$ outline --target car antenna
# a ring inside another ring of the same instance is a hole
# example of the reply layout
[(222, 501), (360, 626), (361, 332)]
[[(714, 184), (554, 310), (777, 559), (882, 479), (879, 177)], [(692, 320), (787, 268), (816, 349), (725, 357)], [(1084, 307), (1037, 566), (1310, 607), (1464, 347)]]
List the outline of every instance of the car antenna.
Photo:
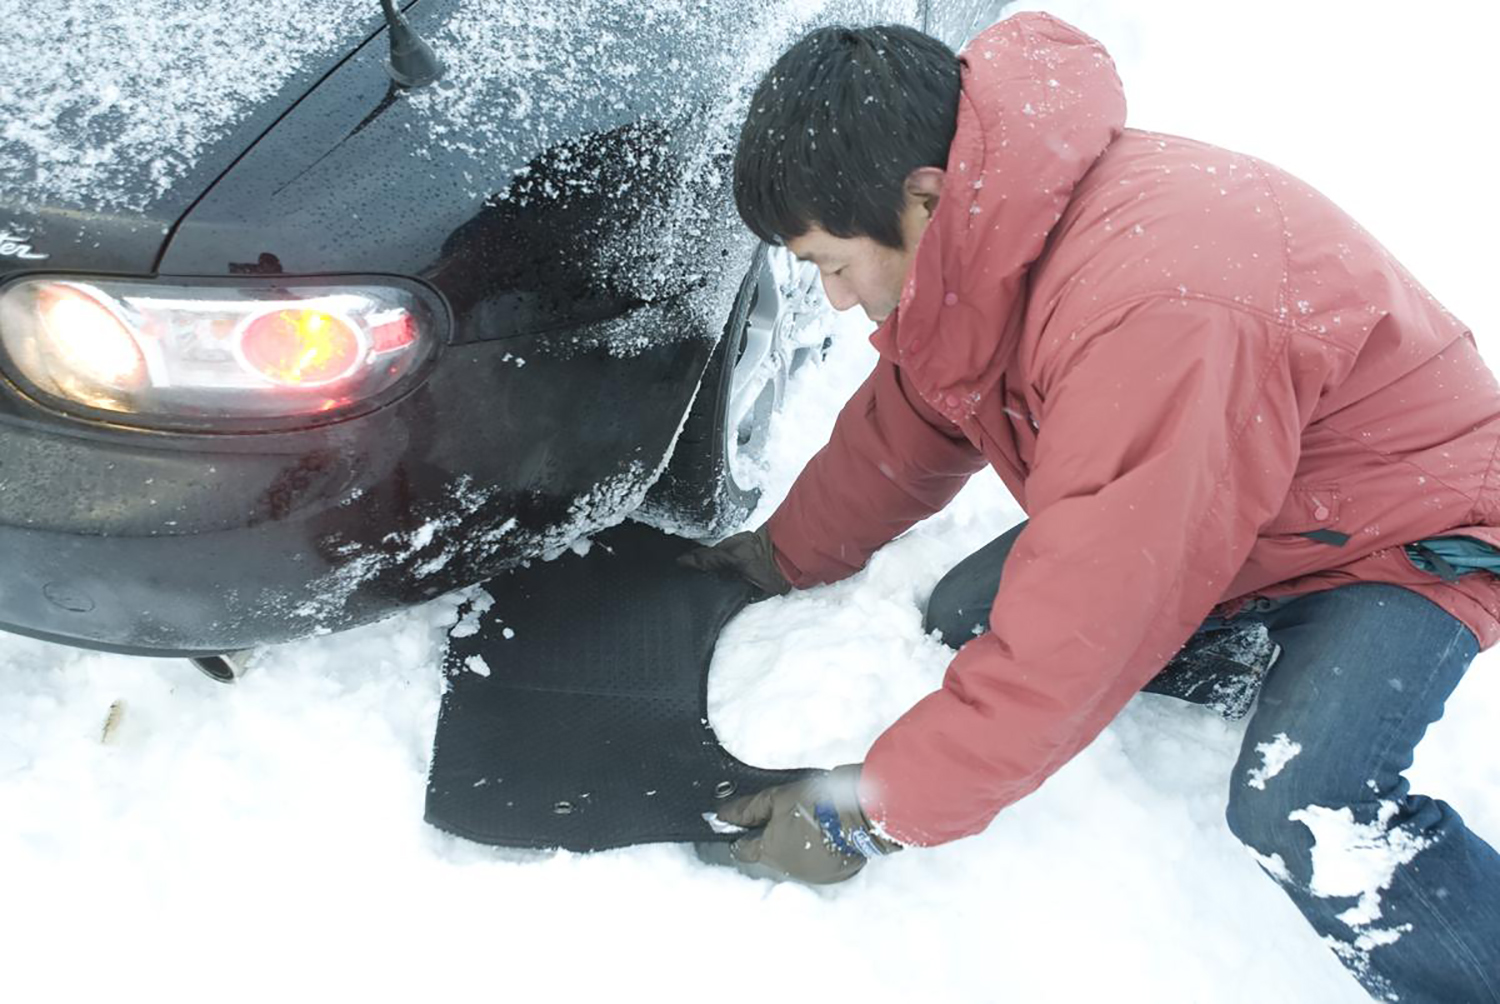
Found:
[(429, 45), (411, 27), (392, 0), (381, 0), (390, 38), (390, 57), (387, 63), (388, 73), (399, 86), (413, 88), (425, 86), (439, 79), (445, 71), (445, 67)]

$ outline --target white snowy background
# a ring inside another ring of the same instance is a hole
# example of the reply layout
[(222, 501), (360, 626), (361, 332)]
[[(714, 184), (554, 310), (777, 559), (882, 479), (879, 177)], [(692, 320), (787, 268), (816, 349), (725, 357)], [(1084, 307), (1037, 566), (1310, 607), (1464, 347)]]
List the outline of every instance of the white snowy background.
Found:
[[(879, 862), (847, 885), (822, 891), (758, 882), (702, 865), (682, 846), (648, 846), (589, 856), (493, 850), (445, 836), (421, 822), (425, 773), (441, 688), (437, 653), (456, 601), (446, 598), (375, 626), (278, 649), (233, 689), (211, 684), (186, 662), (128, 659), (0, 636), (0, 996), (15, 1002), (79, 1000), (774, 1000), (1354, 1002), (1365, 998), (1276, 887), (1227, 833), (1222, 817), (1240, 732), (1199, 709), (1152, 696), (1139, 697), (1088, 751), (976, 838)], [(1494, 41), (1500, 19), (1483, 0), (1412, 3), (1318, 0), (1070, 0), (1040, 5), (1102, 38), (1122, 69), (1135, 125), (1193, 136), (1263, 156), (1317, 184), (1379, 236), (1477, 334), (1492, 363), (1500, 364), (1500, 310), (1495, 301), (1500, 202), (1494, 182)], [(711, 715), (725, 743), (745, 760), (768, 765), (834, 764), (858, 759), (881, 729), (939, 681), (949, 653), (920, 634), (920, 604), (945, 569), (1020, 517), (996, 478), (983, 473), (948, 510), (890, 546), (851, 582), (753, 606), (723, 634), (711, 681)], [(1500, 769), (1492, 734), (1500, 713), (1500, 657), (1483, 654), (1418, 753), (1415, 788), (1451, 801), (1478, 832), (1500, 840)], [(862, 319), (844, 316), (828, 363), (800, 374), (775, 430), (762, 519), (787, 488), (873, 360)], [(124, 702), (111, 744), (99, 740), (109, 708)]]

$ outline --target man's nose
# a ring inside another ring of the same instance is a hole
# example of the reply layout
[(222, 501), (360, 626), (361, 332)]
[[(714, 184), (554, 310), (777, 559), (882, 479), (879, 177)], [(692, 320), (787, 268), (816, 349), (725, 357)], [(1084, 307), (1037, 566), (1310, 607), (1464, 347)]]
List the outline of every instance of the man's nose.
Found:
[(859, 304), (859, 299), (852, 289), (844, 281), (825, 275), (822, 279), (826, 297), (831, 306), (840, 311), (847, 310)]

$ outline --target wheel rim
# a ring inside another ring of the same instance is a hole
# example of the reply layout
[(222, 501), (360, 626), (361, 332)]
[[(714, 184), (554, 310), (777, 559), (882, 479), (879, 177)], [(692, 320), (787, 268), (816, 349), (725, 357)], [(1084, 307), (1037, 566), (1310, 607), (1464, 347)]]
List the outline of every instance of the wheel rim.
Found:
[(763, 458), (770, 415), (781, 406), (787, 377), (798, 354), (822, 345), (823, 336), (818, 322), (828, 311), (815, 265), (799, 261), (784, 247), (768, 247), (740, 339), (739, 353), (731, 375), (724, 426), (724, 452), (730, 478), (743, 485), (745, 477), (736, 470)]

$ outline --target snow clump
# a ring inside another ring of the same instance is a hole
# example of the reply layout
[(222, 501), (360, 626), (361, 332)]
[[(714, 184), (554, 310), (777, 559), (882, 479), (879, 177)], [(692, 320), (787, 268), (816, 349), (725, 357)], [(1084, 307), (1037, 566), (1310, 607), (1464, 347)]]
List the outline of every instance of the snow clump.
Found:
[(1256, 750), (1262, 757), (1262, 766), (1251, 771), (1247, 782), (1248, 786), (1260, 790), (1265, 790), (1267, 781), (1281, 773), (1288, 763), (1302, 751), (1302, 746), (1298, 743), (1294, 742), (1284, 733), (1279, 733), (1269, 742), (1257, 744)]

